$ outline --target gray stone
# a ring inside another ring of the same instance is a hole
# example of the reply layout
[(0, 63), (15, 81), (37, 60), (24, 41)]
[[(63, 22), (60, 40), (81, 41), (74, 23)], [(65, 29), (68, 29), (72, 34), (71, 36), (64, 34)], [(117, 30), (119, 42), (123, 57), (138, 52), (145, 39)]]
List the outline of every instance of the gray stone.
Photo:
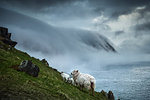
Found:
[(46, 65), (49, 66), (49, 65), (46, 59), (42, 59), (41, 62)]
[(112, 92), (113, 91), (109, 91), (107, 95), (108, 95), (109, 100), (115, 100), (114, 96)]
[(40, 71), (38, 66), (33, 64), (32, 61), (28, 60), (24, 60), (24, 62), (23, 60), (18, 68), (19, 71), (21, 71), (25, 72), (30, 75), (34, 77), (37, 77), (39, 72)]
[(106, 93), (103, 89), (101, 92), (104, 96), (108, 97), (107, 91)]
[(8, 28), (0, 27), (0, 34), (1, 36), (6, 38), (8, 33)]
[(12, 47), (16, 47), (14, 46), (18, 43), (16, 42), (11, 40), (5, 39), (3, 39), (2, 42), (11, 46)]
[(2, 27), (0, 27), (0, 38), (1, 36), (0, 40), (4, 43), (11, 46), (12, 47), (16, 47), (14, 46), (18, 43), (16, 41), (12, 41), (11, 38), (11, 33), (8, 33), (8, 28)]

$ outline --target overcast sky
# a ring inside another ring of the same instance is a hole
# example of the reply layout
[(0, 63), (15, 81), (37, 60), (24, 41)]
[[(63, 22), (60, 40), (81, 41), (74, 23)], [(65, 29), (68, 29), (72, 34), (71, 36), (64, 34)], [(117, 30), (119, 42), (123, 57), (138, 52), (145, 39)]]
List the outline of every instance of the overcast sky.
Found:
[(149, 53), (150, 51), (150, 47), (148, 46), (150, 43), (150, 1), (148, 0), (0, 0), (1, 1), (0, 6), (0, 7), (9, 9), (40, 20), (44, 22), (54, 26), (65, 27), (78, 28), (90, 30), (99, 32), (99, 33), (104, 35), (108, 38), (119, 48), (136, 50), (137, 51), (141, 51), (145, 53)]
[[(42, 24), (47, 30), (50, 26), (51, 32), (56, 32), (54, 28), (52, 31), (53, 27), (58, 27), (66, 29), (68, 28), (73, 29), (80, 29), (92, 31), (100, 34), (104, 36), (110, 40), (114, 45), (118, 52), (127, 52), (145, 54), (149, 54), (150, 52), (150, 0), (0, 0), (1, 16), (0, 15), (1, 20), (0, 24), (8, 26), (12, 26), (11, 22), (16, 24), (15, 26), (24, 24), (26, 30), (29, 27), (33, 29), (32, 31), (30, 30), (22, 31), (22, 33), (26, 33), (26, 35), (17, 35), (20, 36), (24, 36), (24, 37), (28, 34), (32, 32), (32, 37), (29, 36), (28, 38), (31, 38), (35, 36), (36, 32), (33, 32), (33, 30), (37, 30), (41, 32), (40, 28)], [(45, 48), (41, 49), (44, 52), (50, 52), (46, 50), (51, 50), (51, 48), (45, 46)], [(39, 41), (42, 37), (38, 37), (38, 41), (34, 44), (42, 45)], [(19, 30), (20, 28), (9, 27), (10, 30)], [(27, 23), (32, 21), (37, 23), (28, 25)], [(66, 34), (65, 38), (71, 36)], [(41, 31), (44, 32), (50, 32), (48, 31)], [(62, 40), (60, 43), (63, 48), (63, 45), (61, 44)], [(38, 51), (38, 47), (35, 47), (37, 50)], [(8, 12), (12, 10), (14, 12)], [(53, 34), (54, 37), (57, 34)], [(18, 41), (22, 41), (19, 38)], [(39, 27), (38, 29), (34, 27)], [(49, 38), (45, 36), (44, 38)]]

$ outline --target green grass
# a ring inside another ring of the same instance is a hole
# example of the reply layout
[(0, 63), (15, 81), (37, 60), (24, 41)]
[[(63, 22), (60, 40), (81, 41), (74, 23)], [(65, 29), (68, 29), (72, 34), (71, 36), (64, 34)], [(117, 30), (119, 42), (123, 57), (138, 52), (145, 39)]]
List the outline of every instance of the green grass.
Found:
[[(21, 100), (19, 99), (25, 99), (52, 100), (108, 100), (103, 94), (96, 92), (95, 91), (95, 96), (93, 96), (87, 91), (81, 91), (79, 88), (72, 85), (64, 82), (61, 77), (59, 73), (51, 67), (49, 67), (43, 64), (40, 60), (33, 57), (30, 57), (27, 53), (23, 52), (20, 51), (14, 48), (8, 49), (10, 47), (6, 45), (4, 45), (1, 41), (0, 44), (2, 46), (0, 49), (0, 98), (9, 98)], [(39, 76), (38, 77), (34, 77), (30, 76), (24, 72), (20, 72), (12, 68), (12, 66), (15, 66), (20, 64), (22, 60), (30, 60), (40, 68)]]

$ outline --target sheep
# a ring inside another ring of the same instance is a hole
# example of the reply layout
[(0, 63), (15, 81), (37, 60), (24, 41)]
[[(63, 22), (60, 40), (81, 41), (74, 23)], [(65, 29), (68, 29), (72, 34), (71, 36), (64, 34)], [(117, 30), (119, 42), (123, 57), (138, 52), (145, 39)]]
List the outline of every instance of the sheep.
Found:
[(61, 75), (64, 81), (69, 83), (73, 85), (75, 85), (74, 82), (73, 78), (71, 77), (70, 76), (70, 75), (63, 72), (61, 72)]
[(68, 79), (68, 83), (71, 83), (69, 84), (75, 85), (74, 82), (73, 78), (69, 77)]
[(71, 76), (63, 72), (61, 72), (61, 75), (64, 81), (67, 82), (68, 82), (68, 78)]
[(75, 71), (72, 71), (71, 75), (73, 76), (74, 81), (76, 85), (80, 86), (81, 89), (83, 89), (83, 87), (87, 89), (88, 90), (92, 90), (92, 94), (94, 95), (94, 90), (96, 86), (96, 81), (94, 77), (88, 74), (81, 73), (77, 70), (73, 70)]

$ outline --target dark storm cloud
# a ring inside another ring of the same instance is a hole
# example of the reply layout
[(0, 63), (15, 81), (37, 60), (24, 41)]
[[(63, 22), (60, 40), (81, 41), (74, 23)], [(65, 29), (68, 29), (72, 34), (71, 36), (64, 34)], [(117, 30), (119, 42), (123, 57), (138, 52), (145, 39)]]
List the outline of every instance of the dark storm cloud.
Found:
[(135, 12), (139, 14), (138, 18), (137, 19), (137, 24), (136, 24), (131, 28), (136, 31), (135, 32), (135, 34), (134, 32), (135, 36), (140, 36), (145, 34), (145, 35), (149, 34), (150, 28), (150, 23), (149, 19), (150, 15), (149, 12), (150, 14), (150, 4), (148, 4), (141, 9), (137, 9)]
[(120, 35), (124, 33), (124, 31), (120, 30), (122, 31), (117, 31), (115, 32), (115, 36), (116, 36)]
[[(142, 6), (150, 4), (150, 1), (148, 0), (1, 0), (1, 2), (0, 6), (4, 7), (7, 6), (11, 7), (10, 6), (25, 10), (31, 11), (32, 12), (34, 11), (39, 13), (40, 12), (44, 12), (48, 10), (44, 10), (51, 7), (52, 8), (51, 12), (54, 12), (56, 8), (57, 9), (61, 8), (62, 9), (63, 10), (59, 10), (60, 11), (59, 13), (63, 12), (63, 13), (68, 10), (71, 12), (71, 9), (77, 9), (81, 7), (82, 8), (81, 6), (85, 6), (83, 7), (88, 8), (94, 12), (100, 15), (103, 10), (107, 16), (108, 15), (112, 17), (116, 17), (122, 14), (128, 13), (132, 11), (135, 7)], [(79, 13), (77, 12), (83, 9), (81, 9), (77, 11), (76, 10), (72, 10), (72, 12), (75, 12), (70, 14), (77, 14), (79, 15), (83, 13)], [(73, 4), (74, 6), (74, 3), (76, 7), (73, 8), (69, 7), (69, 8), (67, 7)], [(91, 11), (89, 11), (86, 15), (90, 15)], [(62, 8), (66, 8), (67, 9), (63, 9)], [(84, 5), (81, 4), (84, 3)], [(55, 11), (59, 12), (58, 11), (58, 10)], [(85, 10), (83, 11), (86, 12)]]
[(135, 29), (139, 31), (150, 31), (150, 22), (147, 23), (136, 25)]
[(106, 15), (116, 18), (117, 17), (120, 15), (125, 14), (132, 12), (132, 9), (133, 11), (136, 7), (143, 6), (150, 4), (150, 1), (148, 0), (88, 0), (90, 5), (93, 6), (95, 6), (95, 9), (99, 10), (97, 9), (101, 8), (100, 10), (103, 8), (105, 12)]
[(60, 21), (67, 20), (77, 19), (88, 18), (92, 16), (98, 15), (100, 13), (95, 13), (94, 9), (93, 8), (88, 6), (88, 4), (87, 0), (1, 0), (0, 7), (16, 11), (20, 13), (26, 14), (33, 17), (34, 15), (34, 17), (38, 15), (38, 17), (41, 16), (46, 16), (48, 17), (44, 19), (51, 20), (53, 20), (52, 21), (56, 19)]
[(42, 9), (50, 6), (63, 5), (65, 3), (69, 3), (74, 1), (72, 0), (1, 0), (1, 6), (5, 5), (12, 6), (24, 9), (30, 10), (33, 11), (31, 10), (35, 11), (38, 11)]

